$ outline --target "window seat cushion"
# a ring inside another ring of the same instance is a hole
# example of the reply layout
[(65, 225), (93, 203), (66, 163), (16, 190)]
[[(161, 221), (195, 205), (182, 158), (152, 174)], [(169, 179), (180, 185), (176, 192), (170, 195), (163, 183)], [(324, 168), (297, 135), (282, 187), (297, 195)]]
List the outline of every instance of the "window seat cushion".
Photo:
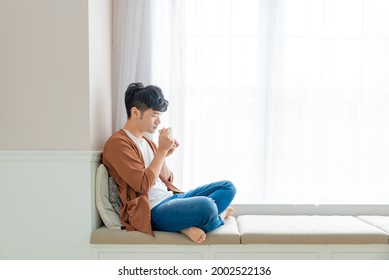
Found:
[(288, 216), (264, 215), (242, 215), (237, 218), (237, 221), (241, 237), (241, 244), (388, 244), (388, 233), (361, 220), (352, 216), (308, 216), (304, 215)]
[[(107, 228), (105, 225), (93, 231), (90, 240), (90, 244), (164, 244), (187, 245), (197, 245), (197, 243), (192, 242), (189, 238), (182, 234), (173, 232), (154, 231), (156, 237), (151, 236), (142, 232), (134, 231), (129, 232), (125, 230), (118, 230)], [(207, 237), (205, 242), (201, 243), (202, 245), (207, 244), (240, 244), (240, 237), (235, 217), (232, 216), (225, 220), (225, 224), (221, 227), (211, 232), (207, 232)]]

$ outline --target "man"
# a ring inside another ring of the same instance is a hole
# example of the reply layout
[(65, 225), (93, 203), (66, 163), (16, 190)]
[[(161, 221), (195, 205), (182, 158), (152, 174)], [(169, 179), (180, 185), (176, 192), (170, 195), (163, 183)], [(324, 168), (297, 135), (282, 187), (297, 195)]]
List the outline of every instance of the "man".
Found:
[(200, 187), (184, 193), (173, 185), (173, 175), (165, 163), (166, 157), (171, 155), (179, 145), (166, 128), (161, 129), (158, 140), (158, 145), (144, 137), (144, 133), (155, 133), (160, 125), (161, 114), (167, 110), (168, 103), (159, 87), (150, 85), (145, 87), (142, 83), (133, 83), (128, 86), (125, 96), (125, 102), (127, 114), (127, 119), (124, 128), (113, 134), (105, 145), (103, 152), (103, 163), (107, 168), (110, 174), (117, 183), (121, 202), (120, 211), (121, 222), (128, 231), (136, 230), (154, 235), (153, 230), (181, 232), (193, 241), (199, 243), (203, 242), (206, 237), (206, 232), (216, 229), (223, 224), (223, 220), (229, 216), (233, 210), (229, 205), (234, 197), (236, 191), (234, 185), (228, 181), (217, 182)]

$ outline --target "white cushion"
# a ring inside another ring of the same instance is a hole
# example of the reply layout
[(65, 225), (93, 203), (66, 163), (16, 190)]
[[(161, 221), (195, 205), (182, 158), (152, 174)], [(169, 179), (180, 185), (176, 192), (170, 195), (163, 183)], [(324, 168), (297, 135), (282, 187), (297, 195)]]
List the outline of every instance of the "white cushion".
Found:
[(96, 188), (95, 190), (96, 206), (103, 222), (106, 227), (112, 229), (121, 229), (122, 224), (121, 223), (119, 215), (115, 211), (112, 205), (109, 200), (108, 178), (109, 178), (108, 172), (106, 168), (102, 163), (97, 169), (96, 178)]

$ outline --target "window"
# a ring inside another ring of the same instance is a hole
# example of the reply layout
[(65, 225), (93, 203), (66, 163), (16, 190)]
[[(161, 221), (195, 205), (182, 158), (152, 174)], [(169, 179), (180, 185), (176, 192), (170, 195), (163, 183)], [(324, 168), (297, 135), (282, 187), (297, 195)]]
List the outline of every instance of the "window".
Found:
[(171, 104), (165, 124), (174, 126), (176, 135), (184, 144), (177, 160), (171, 159), (171, 163), (183, 188), (191, 188), (214, 180), (229, 179), (239, 188), (235, 203), (386, 204), (389, 200), (389, 78), (389, 2), (384, 0), (187, 0), (183, 1), (155, 1), (152, 82), (161, 86), (167, 95)]

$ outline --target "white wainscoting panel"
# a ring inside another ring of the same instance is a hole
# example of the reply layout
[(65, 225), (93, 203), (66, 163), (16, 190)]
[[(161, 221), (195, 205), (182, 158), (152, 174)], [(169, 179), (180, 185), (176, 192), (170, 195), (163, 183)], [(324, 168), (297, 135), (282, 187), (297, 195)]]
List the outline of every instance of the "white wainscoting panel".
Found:
[(58, 151), (0, 151), (0, 219), (1, 223), (0, 236), (0, 259), (91, 259), (91, 249), (89, 242), (91, 230), (97, 227), (100, 222), (96, 212), (92, 193), (96, 169), (101, 160), (101, 152), (89, 151), (76, 152)]

